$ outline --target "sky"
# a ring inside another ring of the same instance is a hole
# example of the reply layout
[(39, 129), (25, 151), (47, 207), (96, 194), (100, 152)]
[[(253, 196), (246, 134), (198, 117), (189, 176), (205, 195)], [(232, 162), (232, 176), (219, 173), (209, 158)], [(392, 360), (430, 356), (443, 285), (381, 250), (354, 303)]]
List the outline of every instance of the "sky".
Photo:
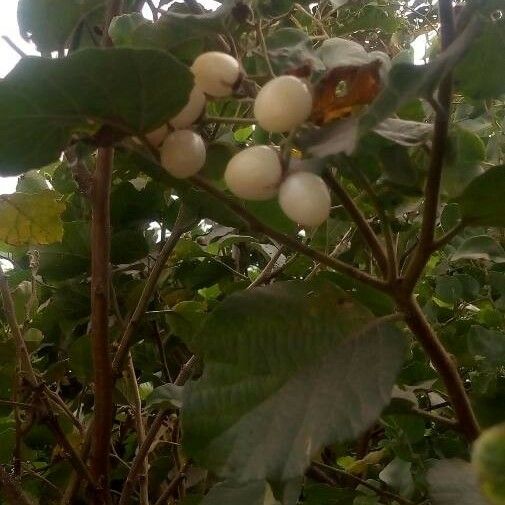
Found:
[[(37, 54), (33, 45), (23, 40), (19, 33), (17, 23), (17, 8), (18, 0), (0, 0), (1, 4), (0, 9), (0, 36), (6, 36), (16, 44), (21, 50), (27, 54)], [(0, 78), (4, 77), (17, 63), (20, 57), (3, 39), (0, 39)], [(0, 194), (5, 194), (14, 192), (16, 185), (16, 177), (0, 178)], [(416, 54), (415, 58), (418, 62), (423, 56), (424, 50), (424, 41), (421, 39), (414, 44), (414, 49)], [(212, 0), (199, 0), (207, 9), (215, 8), (221, 4)], [(148, 14), (148, 9), (145, 14)]]

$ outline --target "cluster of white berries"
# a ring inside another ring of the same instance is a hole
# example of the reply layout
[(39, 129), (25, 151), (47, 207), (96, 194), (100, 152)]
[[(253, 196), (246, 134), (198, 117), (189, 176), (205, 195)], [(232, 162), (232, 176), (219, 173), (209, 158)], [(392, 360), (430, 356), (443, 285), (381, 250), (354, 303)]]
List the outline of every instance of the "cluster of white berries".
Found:
[[(240, 198), (248, 200), (268, 200), (278, 194), (279, 204), (285, 214), (293, 221), (303, 226), (312, 227), (322, 224), (329, 217), (331, 200), (327, 186), (321, 178), (313, 173), (283, 169), (280, 154), (275, 148), (261, 145), (244, 149), (233, 157), (227, 165), (224, 177), (229, 190)], [(195, 85), (187, 104), (178, 115), (169, 121), (169, 125), (176, 130), (169, 134), (166, 124), (146, 137), (150, 143), (157, 147), (161, 144), (160, 153), (162, 165), (174, 177), (185, 178), (196, 174), (205, 165), (206, 151), (203, 139), (189, 128), (201, 115), (205, 105), (206, 95), (219, 98), (230, 96), (241, 77), (240, 65), (235, 58), (221, 52), (207, 52), (196, 58), (191, 69), (194, 75)], [(305, 81), (294, 76), (284, 75), (271, 80), (259, 91), (254, 104), (254, 115), (259, 125), (268, 132), (275, 133), (289, 132), (306, 121), (312, 112), (313, 99), (311, 90)]]

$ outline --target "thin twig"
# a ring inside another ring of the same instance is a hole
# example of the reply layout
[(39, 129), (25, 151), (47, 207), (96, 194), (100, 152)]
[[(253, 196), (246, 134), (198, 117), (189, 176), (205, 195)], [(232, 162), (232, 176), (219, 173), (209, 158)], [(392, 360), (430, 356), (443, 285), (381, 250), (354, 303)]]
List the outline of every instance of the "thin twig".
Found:
[(429, 411), (428, 411), (415, 407), (411, 409), (411, 412), (420, 416), (426, 419), (435, 423), (440, 424), (454, 430), (460, 430), (459, 422), (457, 420), (448, 418), (434, 413)]
[(276, 76), (268, 53), (268, 49), (263, 32), (261, 24), (261, 20), (256, 23), (256, 32), (258, 41), (262, 51), (263, 56), (265, 60), (270, 77), (275, 78)]
[(367, 488), (373, 491), (378, 495), (403, 505), (415, 505), (411, 501), (398, 495), (383, 489), (355, 475), (335, 467), (318, 462), (314, 462), (311, 464), (317, 468), (325, 470), (334, 474), (353, 481), (357, 484)]
[(250, 117), (226, 117), (212, 116), (208, 116), (203, 119), (203, 123), (210, 124), (227, 124), (252, 125), (257, 123), (257, 119)]
[(157, 500), (156, 499), (155, 505), (164, 505), (170, 497), (177, 489), (182, 480), (185, 478), (185, 471), (188, 465), (186, 464), (182, 466), (182, 467), (172, 479), (165, 490), (161, 494)]
[(365, 241), (369, 246), (374, 257), (383, 275), (387, 275), (388, 271), (388, 259), (385, 252), (376, 235), (368, 223), (366, 219), (351, 197), (337, 179), (327, 172), (323, 174), (323, 178), (328, 185), (337, 196), (341, 202), (344, 208), (356, 224), (360, 233)]
[(146, 281), (140, 298), (132, 314), (128, 320), (126, 327), (121, 337), (112, 365), (114, 376), (120, 376), (131, 342), (131, 339), (139, 324), (155, 291), (160, 276), (168, 259), (183, 233), (187, 230), (188, 226), (186, 219), (184, 206), (181, 209), (170, 236), (166, 241)]
[[(148, 456), (152, 445), (170, 410), (163, 410), (158, 413), (146, 434), (143, 444), (139, 447), (131, 466), (130, 470), (125, 481), (118, 505), (127, 505), (131, 496), (135, 483), (142, 468), (143, 463)], [(192, 356), (181, 369), (179, 374), (174, 383), (175, 385), (182, 386), (189, 380), (195, 367), (198, 363), (198, 357)]]
[(2, 37), (7, 44), (22, 58), (27, 56), (25, 52), (14, 43), (8, 36), (4, 35)]
[[(437, 220), (442, 173), (448, 145), (449, 119), (451, 111), (452, 91), (452, 75), (450, 71), (441, 81), (438, 94), (438, 108), (435, 119), (433, 145), (431, 152), (431, 158), (425, 190), (425, 199), (423, 217), (419, 241), (406, 271), (406, 283), (413, 288), (421, 275), (432, 252)], [(439, 6), (441, 30), (441, 40), (442, 50), (447, 50), (455, 38), (455, 25), (452, 4), (452, 0), (439, 0)]]
[(305, 245), (293, 237), (286, 235), (271, 228), (260, 221), (237, 202), (229, 197), (206, 180), (199, 176), (195, 176), (190, 179), (195, 186), (199, 187), (220, 200), (246, 222), (255, 230), (263, 233), (277, 242), (286, 246), (291, 249), (311, 258), (316, 261), (347, 275), (350, 277), (363, 282), (383, 291), (387, 291), (387, 286), (385, 282), (366, 273), (344, 262), (326, 255)]
[[(145, 440), (146, 436), (144, 421), (142, 417), (142, 407), (140, 394), (136, 377), (133, 359), (132, 358), (131, 353), (128, 353), (128, 362), (127, 371), (133, 392), (134, 402), (133, 408), (134, 412), (135, 425), (137, 434), (138, 446), (142, 446)], [(139, 474), (141, 482), (140, 489), (140, 505), (149, 505), (149, 495), (148, 472), (148, 458), (146, 457), (143, 462), (142, 467)]]
[(266, 279), (268, 279), (276, 263), (285, 250), (282, 245), (271, 258), (264, 268), (257, 277), (246, 289), (252, 289), (264, 283)]

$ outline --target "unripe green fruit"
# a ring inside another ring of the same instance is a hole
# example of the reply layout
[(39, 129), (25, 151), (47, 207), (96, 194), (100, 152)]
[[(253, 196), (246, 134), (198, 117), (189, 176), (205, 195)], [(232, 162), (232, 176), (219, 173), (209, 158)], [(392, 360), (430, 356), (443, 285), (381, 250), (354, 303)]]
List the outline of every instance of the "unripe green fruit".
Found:
[(195, 78), (196, 85), (207, 94), (214, 97), (226, 97), (232, 94), (233, 89), (240, 77), (240, 66), (237, 60), (226, 53), (211, 51), (199, 55), (195, 60), (191, 68)]
[(274, 133), (280, 133), (289, 131), (306, 121), (311, 114), (313, 102), (311, 91), (305, 82), (298, 78), (293, 76), (285, 75), (271, 80), (261, 89), (256, 98), (254, 108), (254, 114), (260, 126), (267, 131)]
[(303, 226), (310, 227), (315, 227), (320, 225), (329, 217), (331, 206), (331, 199), (329, 191), (323, 180), (318, 176), (309, 172), (295, 172), (288, 176), (285, 181), (281, 184), (279, 192), (279, 204), (286, 215), (293, 221)]
[(500, 424), (485, 431), (477, 440), (474, 445), (472, 453), (472, 463), (479, 476), (482, 490), (492, 505), (503, 505), (505, 502), (505, 424)]
[(201, 115), (206, 103), (206, 99), (204, 93), (198, 86), (194, 86), (194, 87), (190, 94), (188, 102), (182, 110), (173, 118), (169, 122), (172, 127), (176, 129), (182, 129), (190, 127)]
[(241, 198), (248, 200), (267, 200), (273, 197), (277, 192), (282, 176), (282, 169), (278, 153), (268, 146), (255, 146), (246, 149), (234, 156), (229, 162), (226, 169), (224, 177), (227, 185), (231, 192)]
[(168, 128), (166, 124), (163, 125), (156, 129), (146, 134), (145, 136), (148, 142), (154, 147), (159, 147), (168, 134)]
[(206, 150), (204, 142), (201, 136), (189, 130), (177, 130), (167, 136), (160, 150), (161, 162), (162, 166), (173, 176), (177, 178), (186, 178), (196, 174), (205, 165), (206, 155)]

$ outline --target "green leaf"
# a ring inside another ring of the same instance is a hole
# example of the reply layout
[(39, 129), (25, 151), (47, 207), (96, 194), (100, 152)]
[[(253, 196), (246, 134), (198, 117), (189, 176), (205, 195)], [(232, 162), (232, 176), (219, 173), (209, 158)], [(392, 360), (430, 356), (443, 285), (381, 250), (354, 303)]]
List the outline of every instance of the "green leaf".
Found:
[(453, 196), (460, 195), (471, 181), (483, 173), (483, 169), (480, 165), (485, 158), (485, 146), (482, 140), (475, 134), (468, 130), (458, 127), (451, 133), (450, 140), (450, 144), (447, 154), (448, 161), (444, 168), (442, 182), (443, 188), (449, 196)]
[(149, 251), (149, 247), (143, 232), (139, 229), (122, 229), (113, 234), (111, 238), (111, 262), (114, 264), (128, 264), (146, 257)]
[(505, 366), (505, 333), (487, 329), (481, 326), (472, 326), (468, 335), (468, 345), (470, 353), (477, 359), (482, 360), (482, 364), (486, 367), (492, 367), (490, 368)]
[(72, 222), (67, 222), (63, 224), (64, 233), (61, 242), (40, 249), (39, 264), (39, 273), (47, 280), (64, 280), (67, 278), (74, 277), (87, 271), (90, 266), (90, 249), (89, 224), (84, 221), (76, 221)]
[(115, 18), (110, 25), (109, 33), (116, 46), (142, 47), (171, 50), (180, 45), (189, 41), (207, 36), (212, 36), (231, 28), (230, 21), (230, 15), (233, 5), (231, 3), (213, 11), (200, 14), (195, 14), (180, 12), (170, 9), (154, 23), (147, 20), (137, 13), (123, 15)]
[(298, 29), (290, 28), (281, 28), (272, 32), (266, 39), (266, 43), (270, 60), (275, 72), (280, 73), (309, 64), (314, 71), (323, 70), (324, 66), (313, 50), (313, 45), (310, 39), (306, 33)]
[(16, 246), (21, 245), (43, 245), (61, 241), (63, 234), (63, 228), (61, 220), (61, 216), (65, 208), (65, 204), (57, 199), (54, 191), (45, 191), (34, 194), (16, 193), (0, 196), (0, 239), (8, 244)]
[[(88, 31), (81, 28), (86, 21), (91, 27), (95, 21), (102, 22), (106, 0), (19, 0), (17, 13), (19, 28), (22, 36), (34, 42), (41, 53), (48, 53), (68, 47), (72, 37), (87, 35)], [(93, 39), (89, 38), (90, 44)]]
[(119, 48), (115, 49), (84, 49), (62, 59), (50, 59), (31, 57), (24, 58), (0, 84), (0, 175), (16, 174), (45, 165), (56, 160), (69, 141), (72, 133), (95, 133), (103, 124), (120, 131), (122, 135), (148, 132), (168, 118), (177, 114), (187, 101), (193, 80), (189, 69), (168, 54), (157, 50)]
[(415, 65), (408, 63), (398, 63), (393, 66), (389, 73), (387, 84), (362, 117), (360, 121), (360, 129), (362, 133), (366, 132), (394, 113), (400, 107), (419, 97), (431, 97), (437, 84), (464, 54), (478, 32), (479, 28), (478, 20), (471, 21), (463, 32), (455, 41), (450, 48), (426, 65)]
[(190, 343), (194, 351), (202, 355), (205, 366), (202, 379), (187, 386), (183, 406), (183, 419), (185, 447), (189, 455), (221, 476), (242, 481), (262, 479), (280, 481), (302, 476), (313, 455), (324, 445), (356, 437), (373, 423), (389, 400), (393, 383), (404, 356), (405, 342), (400, 332), (392, 325), (382, 324), (367, 310), (335, 286), (325, 283), (280, 282), (268, 287), (233, 294), (220, 304), (207, 320), (201, 331)]
[(482, 226), (505, 226), (505, 200), (500, 189), (505, 187), (505, 164), (491, 168), (481, 175), (471, 181), (460, 196), (455, 200), (460, 206), (460, 210), (463, 218), (468, 224)]
[(491, 237), (487, 235), (473, 236), (462, 243), (451, 257), (451, 261), (466, 260), (479, 260), (490, 261), (498, 263), (505, 263), (505, 251), (499, 243)]
[(269, 485), (264, 481), (256, 481), (240, 486), (235, 484), (226, 482), (218, 484), (212, 488), (200, 503), (200, 505), (279, 505), (273, 495)]
[(151, 409), (153, 408), (160, 409), (175, 408), (177, 409), (181, 407), (182, 403), (182, 386), (178, 386), (168, 383), (154, 389), (150, 395), (146, 399), (146, 407)]
[(431, 497), (434, 505), (487, 505), (478, 487), (477, 476), (470, 464), (462, 460), (454, 459), (452, 460), (440, 460), (428, 471), (427, 478), (430, 490), (429, 491)]
[(461, 62), (457, 67), (454, 75), (456, 87), (466, 96), (475, 100), (483, 100), (498, 97), (505, 93), (505, 66), (503, 62), (503, 55), (505, 51), (505, 21), (502, 14), (501, 20), (492, 21), (488, 19), (485, 28), (482, 33), (469, 48)]

